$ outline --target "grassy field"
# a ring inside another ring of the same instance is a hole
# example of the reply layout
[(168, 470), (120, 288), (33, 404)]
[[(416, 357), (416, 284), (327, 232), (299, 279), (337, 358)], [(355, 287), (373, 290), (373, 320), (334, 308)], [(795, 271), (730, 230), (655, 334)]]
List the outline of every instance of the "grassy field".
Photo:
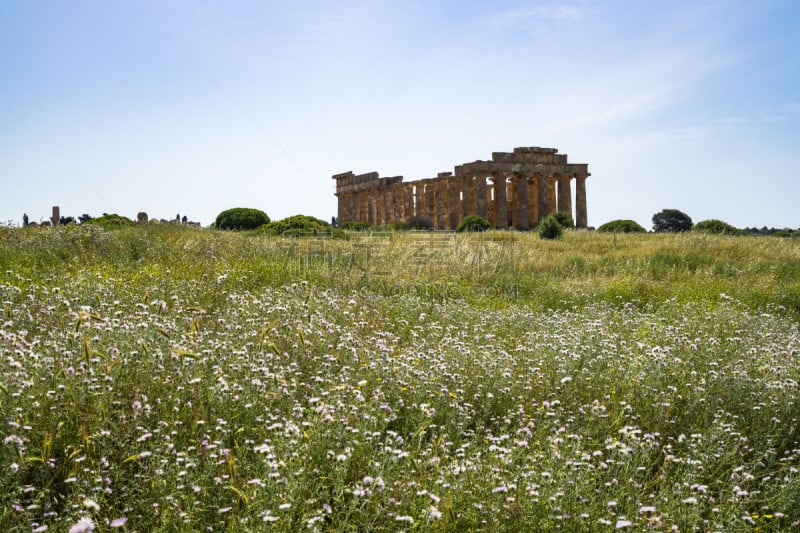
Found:
[(460, 235), (441, 233), (352, 234), (336, 239), (291, 239), (169, 226), (108, 229), (88, 227), (0, 229), (0, 439), (0, 528), (5, 531), (322, 531), (614, 531), (790, 531), (800, 526), (800, 239), (679, 235), (616, 235), (569, 231), (558, 242), (513, 232)]

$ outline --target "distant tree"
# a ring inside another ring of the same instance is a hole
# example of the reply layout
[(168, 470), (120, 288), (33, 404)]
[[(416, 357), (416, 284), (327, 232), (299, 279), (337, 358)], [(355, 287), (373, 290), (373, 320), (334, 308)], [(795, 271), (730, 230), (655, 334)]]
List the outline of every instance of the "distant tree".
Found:
[(78, 219), (80, 224), (82, 224), (89, 221), (93, 219), (89, 214), (82, 214)]
[(560, 223), (558, 219), (553, 213), (544, 218), (537, 228), (540, 238), (545, 239), (559, 239), (563, 234), (564, 228)]
[(482, 232), (491, 229), (491, 223), (482, 217), (475, 215), (467, 215), (456, 228), (456, 232)]
[(719, 220), (713, 219), (709, 219), (697, 223), (691, 228), (693, 232), (697, 232), (732, 235), (742, 235), (747, 234), (742, 230), (736, 228), (731, 225)]
[(270, 222), (270, 220), (266, 213), (257, 209), (249, 208), (232, 208), (219, 213), (213, 225), (216, 229), (227, 230), (246, 230), (255, 229)]
[(60, 224), (63, 225), (73, 224), (76, 222), (75, 221), (74, 217), (68, 216), (61, 216), (60, 219)]
[(692, 226), (692, 220), (687, 214), (675, 209), (665, 209), (653, 215), (652, 219), (653, 225), (653, 229), (656, 233), (665, 232), (682, 232), (689, 231)]
[(23, 227), (27, 227), (29, 224), (29, 218), (27, 214), (25, 212), (23, 215)]
[(621, 219), (610, 221), (598, 227), (597, 232), (623, 233), (644, 233), (647, 231), (636, 222), (632, 220)]

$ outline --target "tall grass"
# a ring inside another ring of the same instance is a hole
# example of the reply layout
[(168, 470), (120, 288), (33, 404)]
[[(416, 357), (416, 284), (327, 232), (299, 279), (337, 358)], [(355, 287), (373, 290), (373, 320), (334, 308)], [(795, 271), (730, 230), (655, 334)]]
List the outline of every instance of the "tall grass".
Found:
[(612, 235), (570, 231), (558, 242), (520, 233), (347, 235), (337, 239), (289, 239), (176, 227), (145, 226), (109, 230), (85, 227), (0, 231), (0, 413), (0, 526), (6, 530), (61, 531), (79, 525), (134, 531), (257, 530), (430, 530), (585, 531), (612, 530), (786, 531), (800, 526), (800, 332), (800, 244), (791, 239), (679, 235)]

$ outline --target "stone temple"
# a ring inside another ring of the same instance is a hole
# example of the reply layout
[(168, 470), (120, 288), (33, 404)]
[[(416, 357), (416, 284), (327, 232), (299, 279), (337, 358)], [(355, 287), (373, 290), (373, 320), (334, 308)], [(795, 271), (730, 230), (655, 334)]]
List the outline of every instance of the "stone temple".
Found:
[[(468, 215), (478, 215), (488, 220), (494, 228), (502, 229), (511, 227), (522, 230), (534, 227), (547, 215), (556, 211), (568, 214), (579, 228), (587, 228), (586, 192), (585, 182), (589, 174), (587, 164), (568, 163), (566, 154), (559, 154), (555, 148), (521, 147), (509, 152), (494, 152), (490, 161), (479, 160), (455, 166), (454, 172), (441, 172), (434, 178), (403, 182), (403, 176), (380, 178), (377, 172), (357, 175), (350, 171), (332, 176), (335, 181), (339, 221), (364, 221), (373, 224), (387, 224), (421, 218), (428, 219), (435, 229), (452, 230)], [(572, 183), (573, 179), (575, 183), (573, 203)]]

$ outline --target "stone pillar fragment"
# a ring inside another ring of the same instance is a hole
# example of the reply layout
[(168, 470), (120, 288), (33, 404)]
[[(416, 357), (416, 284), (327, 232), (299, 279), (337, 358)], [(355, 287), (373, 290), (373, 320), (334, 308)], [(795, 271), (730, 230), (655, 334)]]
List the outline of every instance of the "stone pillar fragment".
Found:
[(578, 175), (576, 178), (576, 197), (575, 201), (576, 205), (576, 214), (575, 225), (579, 228), (586, 228), (588, 223), (587, 215), (586, 194), (585, 181), (587, 177), (586, 175)]
[(59, 225), (60, 223), (60, 207), (58, 206), (53, 206), (52, 209), (52, 213), (51, 222), (53, 226)]

